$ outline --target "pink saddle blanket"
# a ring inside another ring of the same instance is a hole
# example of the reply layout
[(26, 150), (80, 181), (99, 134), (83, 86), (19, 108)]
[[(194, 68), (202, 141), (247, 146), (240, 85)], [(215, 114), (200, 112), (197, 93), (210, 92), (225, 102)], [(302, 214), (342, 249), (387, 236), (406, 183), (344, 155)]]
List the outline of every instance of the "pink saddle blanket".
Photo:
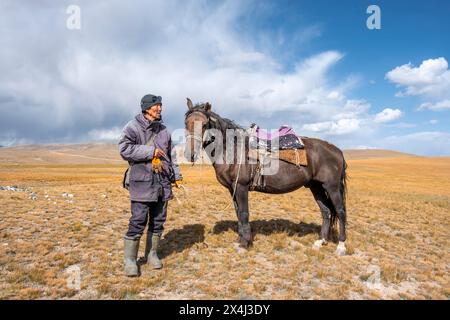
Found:
[(293, 129), (287, 126), (281, 126), (279, 129), (274, 131), (268, 132), (258, 127), (257, 127), (256, 131), (256, 135), (258, 139), (267, 140), (271, 140), (277, 138), (279, 138), (283, 136), (293, 134), (291, 135), (296, 135)]

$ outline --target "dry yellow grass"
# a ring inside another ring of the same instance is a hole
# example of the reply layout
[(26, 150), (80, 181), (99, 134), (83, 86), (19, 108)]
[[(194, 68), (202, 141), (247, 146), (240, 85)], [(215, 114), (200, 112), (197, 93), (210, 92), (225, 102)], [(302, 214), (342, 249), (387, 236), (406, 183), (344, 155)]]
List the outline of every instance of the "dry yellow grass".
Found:
[[(255, 237), (254, 246), (248, 251), (236, 248), (236, 220), (228, 192), (216, 182), (212, 166), (182, 166), (187, 191), (176, 190), (176, 199), (170, 202), (167, 223), (161, 246), (165, 267), (158, 272), (143, 265), (141, 277), (132, 279), (122, 276), (122, 240), (130, 216), (128, 194), (121, 186), (122, 173), (126, 165), (40, 165), (0, 164), (0, 185), (14, 185), (31, 188), (38, 195), (35, 201), (25, 192), (0, 191), (0, 299), (40, 299), (69, 298), (136, 299), (254, 299), (448, 299), (450, 295), (449, 275), (450, 197), (450, 158), (401, 157), (349, 161), (348, 234), (348, 255), (340, 258), (334, 254), (335, 244), (330, 244), (319, 251), (313, 250), (311, 246), (317, 237), (322, 218), (308, 189), (302, 189), (286, 195), (251, 194), (251, 223)], [(75, 266), (81, 273), (80, 289), (67, 286), (68, 271)], [(74, 194), (73, 198), (61, 196), (64, 192)]]

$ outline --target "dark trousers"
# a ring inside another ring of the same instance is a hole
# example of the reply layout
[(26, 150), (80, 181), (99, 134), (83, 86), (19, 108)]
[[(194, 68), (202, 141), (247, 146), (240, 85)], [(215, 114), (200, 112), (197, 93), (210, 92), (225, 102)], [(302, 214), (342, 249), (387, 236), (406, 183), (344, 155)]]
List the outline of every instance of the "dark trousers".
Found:
[(129, 226), (128, 231), (126, 234), (126, 238), (131, 238), (135, 239), (141, 237), (144, 231), (148, 222), (148, 232), (156, 233), (157, 234), (162, 234), (167, 215), (167, 205), (168, 201), (149, 202), (145, 202), (131, 201), (131, 213), (132, 215), (129, 221)]

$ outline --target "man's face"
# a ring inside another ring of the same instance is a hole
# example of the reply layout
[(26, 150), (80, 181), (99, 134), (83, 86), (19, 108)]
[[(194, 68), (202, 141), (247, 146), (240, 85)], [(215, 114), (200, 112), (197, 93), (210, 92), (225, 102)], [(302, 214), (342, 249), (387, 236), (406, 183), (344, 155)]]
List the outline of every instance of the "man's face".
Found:
[(162, 105), (160, 104), (155, 104), (157, 105), (153, 105), (151, 108), (147, 109), (146, 113), (149, 119), (153, 121), (153, 120), (157, 120), (161, 119)]

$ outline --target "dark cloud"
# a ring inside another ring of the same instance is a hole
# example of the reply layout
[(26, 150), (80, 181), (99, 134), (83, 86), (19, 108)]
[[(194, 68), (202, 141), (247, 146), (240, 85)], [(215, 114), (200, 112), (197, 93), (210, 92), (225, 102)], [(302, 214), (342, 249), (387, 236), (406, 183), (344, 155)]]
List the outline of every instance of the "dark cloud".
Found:
[[(211, 101), (215, 111), (244, 125), (255, 122), (266, 128), (272, 128), (289, 123), (302, 135), (302, 124), (340, 119), (348, 101), (346, 79), (342, 79), (342, 83), (330, 83), (326, 73), (344, 56), (336, 51), (322, 52), (302, 61), (292, 63), (294, 70), (283, 71), (277, 58), (273, 56), (274, 48), (283, 44), (261, 41), (265, 34), (259, 34), (254, 43), (238, 24), (253, 2), (230, 1), (220, 2), (192, 1), (117, 1), (29, 1), (20, 3), (16, 1), (2, 1), (0, 8), (3, 14), (0, 24), (0, 136), (0, 144), (60, 142), (78, 142), (113, 137), (139, 110), (139, 100), (144, 94), (153, 93), (163, 96), (165, 122), (171, 130), (182, 128), (187, 95), (196, 102)], [(81, 30), (66, 29), (67, 5), (79, 5), (81, 9)], [(304, 44), (322, 33), (316, 25), (296, 33), (296, 42)], [(364, 134), (364, 128), (360, 128), (351, 135), (327, 137), (334, 141), (353, 141)], [(371, 119), (366, 110), (353, 116), (358, 119)]]

